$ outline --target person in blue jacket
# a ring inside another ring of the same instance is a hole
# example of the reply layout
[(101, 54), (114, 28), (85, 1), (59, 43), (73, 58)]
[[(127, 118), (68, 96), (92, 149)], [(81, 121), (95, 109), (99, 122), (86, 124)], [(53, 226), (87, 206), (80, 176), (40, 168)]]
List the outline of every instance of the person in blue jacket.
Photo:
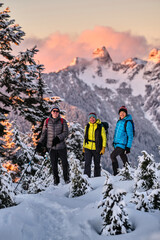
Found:
[(127, 109), (125, 106), (121, 106), (119, 110), (119, 119), (117, 122), (115, 130), (114, 137), (113, 145), (114, 149), (110, 156), (112, 161), (113, 173), (115, 175), (119, 174), (118, 173), (118, 165), (117, 156), (119, 155), (123, 162), (123, 164), (124, 166), (126, 162), (128, 162), (127, 154), (131, 152), (130, 151), (133, 139), (133, 131), (132, 116), (129, 114), (128, 113)]

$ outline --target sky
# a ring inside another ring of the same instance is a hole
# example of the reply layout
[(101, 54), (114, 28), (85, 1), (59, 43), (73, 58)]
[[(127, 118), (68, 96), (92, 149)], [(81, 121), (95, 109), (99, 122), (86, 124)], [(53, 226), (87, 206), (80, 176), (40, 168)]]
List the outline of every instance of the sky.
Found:
[(160, 48), (160, 33), (159, 29), (160, 21), (160, 16), (159, 12), (160, 6), (160, 0), (83, 0), (79, 1), (73, 0), (29, 0), (25, 1), (19, 0), (1, 0), (5, 3), (4, 7), (9, 7), (11, 12), (11, 18), (15, 19), (15, 23), (18, 23), (26, 34), (25, 38), (20, 47), (20, 51), (37, 45), (39, 52), (37, 56), (40, 62), (44, 64), (46, 69), (46, 72), (58, 70), (70, 64), (74, 57), (78, 57), (91, 58), (94, 49), (100, 47), (105, 46), (110, 54), (113, 61), (116, 62), (121, 62), (131, 57), (137, 57), (146, 59), (153, 47)]

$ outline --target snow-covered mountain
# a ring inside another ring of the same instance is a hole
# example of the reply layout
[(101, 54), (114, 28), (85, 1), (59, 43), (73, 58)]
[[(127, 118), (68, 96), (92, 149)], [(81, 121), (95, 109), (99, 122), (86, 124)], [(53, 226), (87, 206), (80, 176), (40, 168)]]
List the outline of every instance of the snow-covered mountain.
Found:
[(84, 126), (87, 120), (87, 116), (89, 112), (94, 111), (98, 114), (99, 118), (104, 121), (108, 121), (110, 126), (109, 137), (109, 153), (112, 149), (112, 141), (114, 130), (118, 116), (118, 110), (120, 106), (125, 105), (132, 116), (135, 123), (136, 134), (130, 156), (130, 160), (135, 164), (138, 156), (142, 150), (147, 150), (149, 153), (154, 155), (157, 162), (159, 156), (157, 147), (160, 143), (160, 50), (154, 49), (150, 52), (148, 60), (146, 61), (136, 58), (131, 58), (121, 63), (114, 63), (105, 47), (94, 49), (93, 55), (93, 59), (90, 60), (81, 58), (75, 58), (69, 66), (59, 71), (43, 75), (44, 79), (53, 93), (53, 95), (57, 95), (64, 99), (67, 112), (67, 116), (68, 120), (76, 120)]

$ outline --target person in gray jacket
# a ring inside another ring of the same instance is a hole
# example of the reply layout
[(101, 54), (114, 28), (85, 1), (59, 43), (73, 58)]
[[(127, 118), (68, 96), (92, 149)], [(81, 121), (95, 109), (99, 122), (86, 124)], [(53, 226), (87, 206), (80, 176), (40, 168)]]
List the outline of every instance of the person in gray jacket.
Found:
[(65, 139), (68, 135), (68, 128), (66, 120), (60, 117), (60, 110), (58, 106), (55, 104), (52, 108), (50, 117), (44, 121), (44, 123), (41, 136), (39, 142), (37, 146), (37, 150), (40, 150), (42, 146), (42, 143), (45, 137), (47, 131), (47, 148), (50, 154), (50, 156), (52, 167), (54, 179), (54, 184), (57, 185), (59, 184), (60, 180), (58, 172), (58, 158), (60, 158), (62, 162), (63, 171), (63, 175), (65, 183), (69, 183), (69, 166), (67, 158), (67, 150), (66, 146)]

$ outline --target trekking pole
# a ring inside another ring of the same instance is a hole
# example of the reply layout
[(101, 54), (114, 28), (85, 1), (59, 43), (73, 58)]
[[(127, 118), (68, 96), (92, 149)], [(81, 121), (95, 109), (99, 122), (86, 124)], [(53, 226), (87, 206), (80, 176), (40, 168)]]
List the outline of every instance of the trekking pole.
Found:
[(25, 169), (20, 179), (13, 192), (15, 192), (21, 181), (26, 171), (31, 163), (31, 162), (34, 158), (36, 153), (36, 150), (35, 150), (32, 158)]
[(43, 167), (45, 162), (48, 158), (49, 154), (50, 156), (51, 149), (51, 147), (49, 151), (46, 155), (46, 157), (45, 157), (40, 169), (37, 175), (37, 179), (38, 178)]

